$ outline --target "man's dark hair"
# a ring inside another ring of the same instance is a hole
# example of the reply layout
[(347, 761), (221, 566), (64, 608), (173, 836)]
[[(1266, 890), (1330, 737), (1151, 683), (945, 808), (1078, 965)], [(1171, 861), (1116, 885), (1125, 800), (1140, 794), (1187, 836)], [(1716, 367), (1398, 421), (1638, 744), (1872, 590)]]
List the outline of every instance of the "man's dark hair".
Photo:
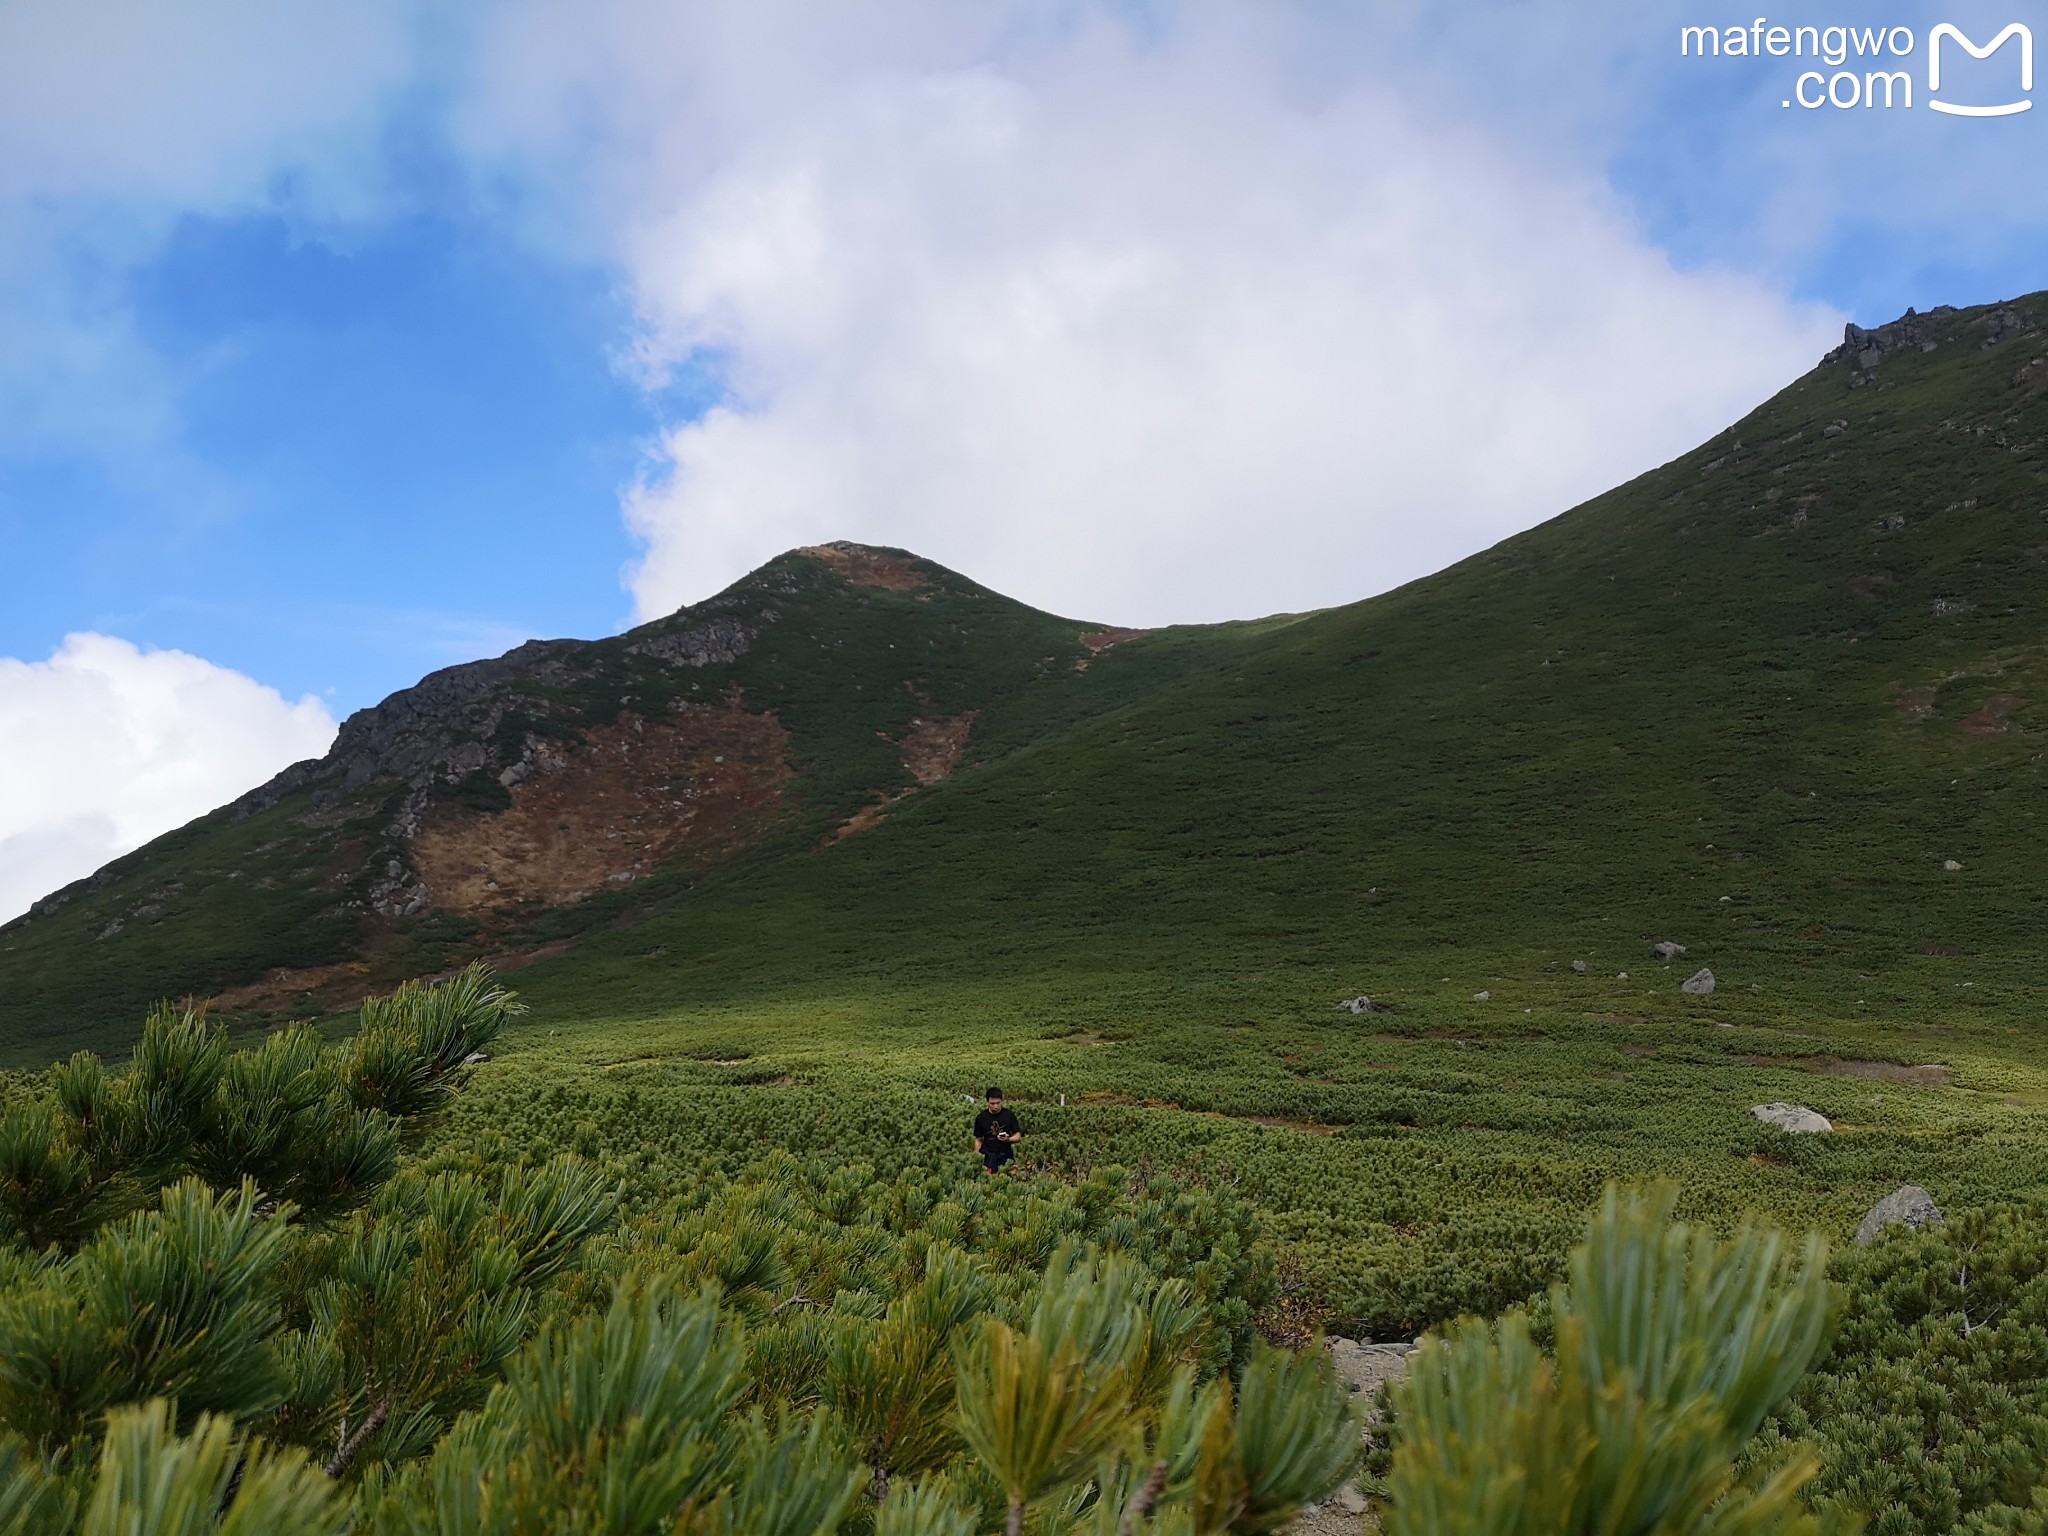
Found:
[(1004, 1096), (1001, 1088), (997, 1086), (991, 1086), (986, 1090), (985, 1097), (989, 1099), (998, 1099)]

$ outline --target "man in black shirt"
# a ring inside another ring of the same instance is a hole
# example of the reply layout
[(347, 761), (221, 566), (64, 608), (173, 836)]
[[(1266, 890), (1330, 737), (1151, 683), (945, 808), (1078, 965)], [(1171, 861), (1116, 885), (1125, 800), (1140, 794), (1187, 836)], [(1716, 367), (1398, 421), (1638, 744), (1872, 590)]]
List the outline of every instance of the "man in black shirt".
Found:
[(986, 1095), (987, 1107), (975, 1117), (973, 1135), (976, 1151), (981, 1154), (987, 1172), (994, 1175), (1015, 1157), (1015, 1144), (1024, 1138), (1016, 1113), (1005, 1107), (1000, 1087), (990, 1086)]

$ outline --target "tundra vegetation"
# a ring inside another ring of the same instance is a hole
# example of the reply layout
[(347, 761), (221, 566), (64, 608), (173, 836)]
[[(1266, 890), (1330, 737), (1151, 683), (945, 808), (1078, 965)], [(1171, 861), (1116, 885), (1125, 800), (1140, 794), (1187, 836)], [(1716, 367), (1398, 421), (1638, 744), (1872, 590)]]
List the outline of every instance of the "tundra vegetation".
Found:
[[(2040, 1531), (2044, 1287), (2039, 1210), (1990, 1207), (1829, 1263), (1819, 1236), (1795, 1243), (1753, 1219), (1725, 1234), (1679, 1219), (1677, 1185), (1607, 1190), (1538, 1304), (1451, 1323), (1425, 1342), (1373, 1445), (1327, 1360), (1286, 1309), (1274, 1249), (1239, 1181), (1100, 1166), (987, 1178), (902, 1128), (891, 1164), (774, 1146), (770, 1124), (707, 1116), (666, 1117), (716, 1134), (622, 1152), (567, 1098), (490, 1090), (519, 1003), (480, 968), (366, 1003), (356, 1031), (332, 1042), (298, 1026), (237, 1048), (203, 1014), (160, 1008), (119, 1071), (86, 1054), (9, 1084), (0, 1151), (0, 1531), (669, 1532), (971, 1536), (972, 1531), (1267, 1536), (1356, 1476), (1373, 1485), (1392, 1533), (1819, 1532), (1875, 1515), (1874, 1530)], [(780, 1080), (722, 1090), (737, 1103)]]
[[(2048, 685), (2048, 298), (1858, 331), (1842, 351), (1699, 449), (1440, 574), (1346, 609), (1136, 635), (1036, 612), (909, 554), (843, 546), (789, 553), (707, 603), (608, 641), (552, 643), (434, 680), (361, 718), (348, 753), (159, 840), (0, 928), (0, 1049), (14, 1066), (0, 1138), (0, 1418), (14, 1437), (5, 1520), (121, 1523), (131, 1495), (205, 1524), (233, 1498), (296, 1500), (367, 1529), (520, 1529), (544, 1505), (575, 1530), (708, 1524), (766, 1530), (1259, 1529), (1339, 1473), (1320, 1372), (1267, 1351), (1440, 1332), (1355, 1473), (1405, 1529), (1680, 1531), (1861, 1521), (1885, 1534), (2048, 1530), (2048, 1318), (2041, 798)], [(971, 1099), (1001, 1081), (1029, 1132), (1017, 1170), (984, 1178), (967, 1147)], [(1849, 1241), (1872, 1203), (1909, 1183), (1932, 1192), (1946, 1223)], [(517, 965), (524, 1018), (484, 978), (392, 991), (486, 954)], [(232, 1032), (161, 1010), (119, 1071), (70, 1053), (125, 1058), (151, 1000), (195, 993)], [(1831, 1130), (1793, 1135), (1750, 1114), (1774, 1102), (1818, 1112)], [(1608, 1295), (1623, 1272), (1664, 1285), (1641, 1317)], [(1806, 1233), (1826, 1239), (1830, 1327), (1810, 1328), (1820, 1288)]]

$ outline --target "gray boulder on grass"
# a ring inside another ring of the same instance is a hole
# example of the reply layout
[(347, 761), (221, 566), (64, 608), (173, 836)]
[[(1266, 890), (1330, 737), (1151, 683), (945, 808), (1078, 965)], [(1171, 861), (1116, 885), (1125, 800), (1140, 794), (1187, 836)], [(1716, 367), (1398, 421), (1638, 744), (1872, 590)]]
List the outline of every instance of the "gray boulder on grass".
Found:
[(1661, 962), (1668, 963), (1687, 952), (1687, 946), (1670, 941), (1660, 941), (1652, 945), (1653, 955)]
[(1794, 1134), (1817, 1134), (1833, 1132), (1832, 1122), (1809, 1107), (1780, 1101), (1752, 1107), (1751, 1113), (1759, 1120)]
[(1929, 1225), (1944, 1225), (1943, 1214), (1929, 1192), (1918, 1186), (1906, 1185), (1882, 1198), (1864, 1216), (1853, 1239), (1858, 1246), (1870, 1245), (1885, 1227), (1897, 1224), (1913, 1229)]
[(1369, 996), (1361, 995), (1352, 998), (1339, 1001), (1335, 1006), (1339, 1009), (1355, 1014), (1363, 1014), (1377, 1011)]
[(1574, 974), (1583, 976), (1587, 974), (1588, 968), (1586, 961), (1581, 960), (1574, 960), (1571, 964), (1571, 968)]
[(1716, 984), (1714, 975), (1709, 968), (1703, 968), (1680, 984), (1681, 991), (1690, 995), (1701, 996), (1713, 994)]

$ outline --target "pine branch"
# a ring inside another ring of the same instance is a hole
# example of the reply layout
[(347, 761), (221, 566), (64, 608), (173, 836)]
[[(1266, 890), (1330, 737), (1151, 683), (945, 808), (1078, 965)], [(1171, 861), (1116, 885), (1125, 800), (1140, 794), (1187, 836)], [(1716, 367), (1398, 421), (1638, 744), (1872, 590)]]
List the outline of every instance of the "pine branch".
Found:
[(388, 1417), (389, 1399), (377, 1401), (358, 1428), (342, 1442), (324, 1469), (329, 1479), (338, 1479), (346, 1472), (370, 1437), (381, 1427)]
[(1144, 1483), (1125, 1511), (1119, 1526), (1119, 1536), (1134, 1536), (1140, 1522), (1149, 1517), (1166, 1486), (1169, 1474), (1169, 1465), (1164, 1459), (1154, 1464)]

